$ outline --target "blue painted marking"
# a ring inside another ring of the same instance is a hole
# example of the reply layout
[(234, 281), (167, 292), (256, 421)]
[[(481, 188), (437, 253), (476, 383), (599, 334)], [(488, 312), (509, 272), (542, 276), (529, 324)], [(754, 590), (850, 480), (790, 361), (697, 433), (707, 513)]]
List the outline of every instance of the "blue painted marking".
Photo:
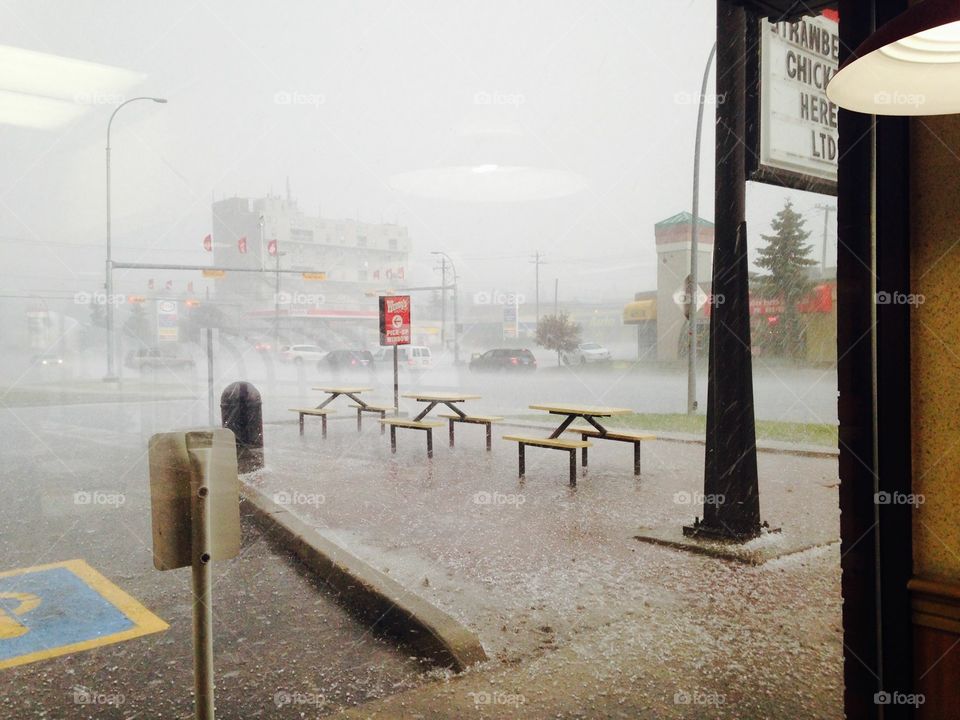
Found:
[[(134, 623), (116, 607), (105, 599), (67, 568), (57, 567), (41, 571), (0, 578), (0, 592), (30, 593), (41, 598), (40, 606), (14, 618), (30, 630), (23, 635), (0, 641), (0, 660), (94, 639), (134, 628)], [(0, 598), (0, 605), (9, 615), (17, 603), (11, 600)]]

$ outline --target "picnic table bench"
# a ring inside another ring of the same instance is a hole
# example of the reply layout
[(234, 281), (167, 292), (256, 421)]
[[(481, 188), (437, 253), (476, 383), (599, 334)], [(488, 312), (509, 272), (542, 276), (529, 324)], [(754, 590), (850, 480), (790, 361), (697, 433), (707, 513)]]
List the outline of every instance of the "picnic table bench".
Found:
[(570, 452), (570, 486), (576, 486), (576, 450), (581, 449), (585, 450), (592, 445), (589, 441), (581, 440), (582, 441), (547, 438), (540, 438), (509, 435), (505, 435), (502, 439), (517, 442), (519, 450), (519, 478), (525, 478), (525, 446), (530, 446), (566, 450)]
[[(632, 443), (634, 448), (634, 476), (641, 476), (641, 441), (656, 439), (656, 435), (645, 433), (628, 432), (617, 430), (607, 430), (604, 434), (592, 427), (582, 427), (577, 426), (567, 428), (566, 432), (580, 434), (582, 439), (593, 438)], [(588, 462), (587, 447), (582, 449), (582, 466), (587, 468)]]
[(327, 415), (336, 412), (333, 410), (322, 409), (316, 408), (290, 408), (290, 411), (295, 412), (299, 414), (299, 432), (300, 436), (304, 436), (304, 417), (308, 415), (320, 417), (322, 422), (322, 438), (325, 439), (327, 435)]
[(427, 455), (428, 459), (433, 458), (433, 443), (432, 432), (434, 428), (442, 427), (443, 423), (438, 422), (411, 420), (396, 418), (380, 419), (381, 426), (389, 426), (390, 430), (391, 453), (396, 454), (396, 428), (402, 428), (423, 430), (426, 432), (427, 448)]

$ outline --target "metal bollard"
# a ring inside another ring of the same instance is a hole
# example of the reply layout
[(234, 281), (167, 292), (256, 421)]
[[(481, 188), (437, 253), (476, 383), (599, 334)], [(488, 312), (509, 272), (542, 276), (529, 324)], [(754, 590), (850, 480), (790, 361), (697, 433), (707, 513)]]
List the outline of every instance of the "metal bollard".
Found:
[(236, 438), (238, 469), (241, 474), (248, 473), (262, 468), (264, 463), (263, 446), (262, 402), (260, 393), (252, 383), (240, 381), (227, 386), (222, 393), (220, 402), (222, 426), (233, 431)]

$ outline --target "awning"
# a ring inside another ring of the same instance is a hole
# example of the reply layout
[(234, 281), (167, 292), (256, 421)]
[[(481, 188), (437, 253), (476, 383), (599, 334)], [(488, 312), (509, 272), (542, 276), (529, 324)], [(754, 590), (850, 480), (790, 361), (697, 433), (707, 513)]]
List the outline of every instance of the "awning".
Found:
[(649, 300), (635, 301), (627, 304), (624, 308), (623, 313), (623, 323), (628, 325), (631, 324), (636, 324), (657, 319), (656, 299)]

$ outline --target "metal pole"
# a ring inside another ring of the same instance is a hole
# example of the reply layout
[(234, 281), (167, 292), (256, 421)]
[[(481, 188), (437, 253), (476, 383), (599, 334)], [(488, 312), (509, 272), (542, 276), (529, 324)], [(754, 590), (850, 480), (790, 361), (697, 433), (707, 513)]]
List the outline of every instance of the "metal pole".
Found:
[(539, 328), (540, 310), (539, 276), (540, 258), (539, 251), (536, 251), (535, 260), (535, 269), (536, 305), (536, 320), (535, 327)]
[(280, 255), (279, 248), (277, 245), (275, 254), (276, 262), (275, 285), (275, 297), (274, 336), (274, 352), (277, 352), (279, 348), (279, 305), (280, 283)]
[(441, 256), (441, 265), (442, 279), (441, 284), (443, 288), (441, 291), (441, 346), (445, 352), (446, 348), (446, 256)]
[(214, 378), (213, 349), (213, 328), (206, 328), (207, 357), (208, 387), (208, 422), (210, 426), (215, 426)]
[(559, 279), (555, 277), (555, 285), (554, 308), (554, 316), (556, 317), (558, 314), (558, 289)]
[(751, 351), (745, 185), (746, 167), (742, 139), (745, 135), (746, 110), (747, 12), (731, 0), (717, 0), (717, 94), (725, 99), (717, 107), (715, 200), (716, 214), (712, 292), (724, 302), (714, 304), (711, 311), (704, 478), (704, 496), (724, 499), (718, 503), (704, 503), (703, 518), (683, 528), (684, 535), (739, 541), (748, 540), (761, 534)]
[(203, 477), (192, 492), (192, 549), (193, 627), (195, 684), (195, 716), (197, 720), (214, 720), (213, 647), (212, 621), (211, 570), (210, 560), (208, 503), (210, 490), (206, 484), (207, 478)]
[(108, 124), (106, 154), (106, 244), (105, 283), (106, 317), (107, 349), (107, 368), (105, 380), (110, 381), (115, 380), (116, 375), (114, 366), (115, 358), (113, 324), (114, 323), (112, 297), (113, 290), (112, 283), (112, 250), (111, 227), (111, 163), (110, 130), (113, 114)]
[(710, 51), (704, 71), (698, 105), (698, 115), (694, 157), (691, 235), (691, 246), (690, 269), (693, 296), (686, 299), (689, 303), (688, 332), (688, 364), (687, 411), (689, 415), (695, 414), (697, 409), (696, 390), (697, 334), (698, 317), (697, 298), (699, 294), (698, 259), (699, 192), (700, 188), (700, 159), (705, 96), (707, 89), (710, 68), (716, 53), (717, 46), (715, 41)]
[(111, 196), (111, 148), (110, 139), (113, 120), (120, 109), (129, 103), (141, 100), (148, 100), (162, 104), (166, 103), (167, 99), (145, 96), (130, 98), (121, 103), (114, 109), (109, 118), (106, 136), (105, 161), (106, 181), (106, 251), (105, 274), (107, 353), (107, 370), (104, 381), (116, 381), (115, 354), (114, 311), (112, 299), (113, 294), (112, 229)]
[[(399, 416), (399, 394), (398, 390), (399, 386), (398, 379), (398, 345), (393, 345), (393, 379), (394, 401), (394, 412), (395, 416)], [(392, 427), (390, 431), (394, 431)]]
[(453, 288), (453, 316), (454, 326), (453, 330), (454, 338), (454, 364), (459, 365), (459, 342), (458, 319), (458, 277), (455, 266), (451, 260), (454, 277)]

